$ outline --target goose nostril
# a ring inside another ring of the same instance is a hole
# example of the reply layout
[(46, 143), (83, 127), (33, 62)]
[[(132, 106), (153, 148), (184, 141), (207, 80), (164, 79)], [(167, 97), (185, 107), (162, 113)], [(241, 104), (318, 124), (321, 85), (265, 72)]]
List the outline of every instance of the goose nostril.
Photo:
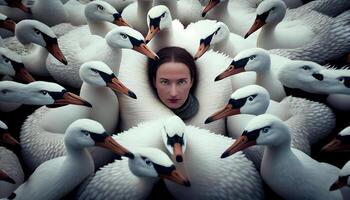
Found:
[(320, 81), (322, 81), (324, 78), (322, 74), (317, 73), (313, 73), (312, 76), (316, 79)]

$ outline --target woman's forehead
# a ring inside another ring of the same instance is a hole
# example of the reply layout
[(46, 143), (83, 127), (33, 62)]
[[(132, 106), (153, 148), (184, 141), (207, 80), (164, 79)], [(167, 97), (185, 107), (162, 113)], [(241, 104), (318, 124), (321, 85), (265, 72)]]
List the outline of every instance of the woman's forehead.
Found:
[(190, 76), (190, 71), (187, 65), (183, 64), (184, 63), (166, 62), (168, 63), (164, 63), (158, 67), (157, 74), (156, 73), (157, 78), (178, 79), (179, 78), (189, 78)]

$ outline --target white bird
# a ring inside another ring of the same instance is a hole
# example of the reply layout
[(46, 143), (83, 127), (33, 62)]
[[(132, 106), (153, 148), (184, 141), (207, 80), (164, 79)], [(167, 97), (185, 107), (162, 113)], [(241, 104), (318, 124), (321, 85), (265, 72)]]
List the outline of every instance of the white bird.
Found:
[(59, 45), (58, 45), (56, 36), (50, 28), (44, 24), (38, 21), (34, 20), (23, 20), (16, 25), (15, 34), (19, 42), (26, 46), (30, 46), (30, 53), (22, 57), (22, 60), (27, 70), (31, 73), (37, 75), (44, 76), (48, 76), (49, 74), (46, 68), (46, 60), (49, 53), (53, 55), (59, 61), (66, 65), (67, 61), (60, 49)]
[(290, 131), (287, 125), (281, 120), (274, 116), (268, 114), (264, 114), (254, 118), (249, 122), (240, 138), (237, 139), (234, 144), (221, 155), (222, 159), (250, 146), (257, 145), (261, 145), (266, 146), (261, 166), (261, 174), (263, 179), (269, 186), (275, 192), (284, 199), (343, 199), (340, 191), (330, 192), (329, 188), (338, 177), (339, 169), (326, 163), (320, 163), (310, 157), (304, 153), (290, 146), (291, 140)]
[[(324, 29), (324, 27), (329, 26), (332, 22), (332, 18), (314, 11), (308, 9), (308, 12), (298, 13), (298, 9), (295, 9), (286, 15), (286, 11), (287, 11), (285, 3), (281, 0), (267, 0), (260, 3), (256, 11), (257, 14), (254, 23), (245, 36), (245, 38), (257, 30), (261, 28), (257, 41), (257, 46), (266, 49), (286, 49), (290, 48), (290, 49), (302, 46), (312, 41), (316, 35)], [(323, 24), (322, 29), (318, 24)]]
[(122, 13), (122, 17), (136, 30), (139, 31), (142, 35), (146, 35), (148, 30), (147, 23), (147, 15), (148, 11), (152, 8), (153, 0), (137, 0), (126, 7), (125, 7)]
[[(130, 4), (136, 1), (134, 0), (125, 0), (121, 1), (109, 0), (103, 0), (107, 2), (114, 7), (117, 11), (121, 13), (124, 9), (126, 7)], [(88, 1), (90, 0), (86, 0)]]
[[(62, 48), (62, 50), (66, 56), (69, 63), (67, 66), (62, 66), (62, 64), (57, 62), (55, 58), (49, 57), (47, 68), (48, 70), (55, 80), (63, 84), (78, 88), (81, 86), (82, 82), (79, 76), (79, 67), (85, 62), (95, 60), (105, 62), (108, 66), (112, 67), (112, 71), (118, 75), (122, 53), (122, 48), (132, 49), (144, 54), (152, 59), (156, 59), (157, 55), (147, 47), (144, 41), (144, 37), (137, 31), (129, 27), (123, 26), (119, 27), (117, 26), (103, 38), (96, 35), (90, 35), (84, 38), (84, 41), (78, 43), (67, 42), (72, 39), (68, 34), (62, 42), (65, 44)], [(80, 35), (74, 35), (75, 38)], [(62, 36), (59, 40), (63, 40)]]
[[(228, 135), (234, 138), (238, 138), (246, 126), (256, 115), (260, 115), (266, 113), (274, 115), (284, 121), (291, 131), (292, 147), (296, 148), (307, 154), (311, 155), (311, 145), (327, 137), (335, 126), (335, 116), (331, 110), (326, 106), (317, 102), (310, 101), (302, 98), (288, 97), (279, 102), (272, 101), (268, 92), (266, 89), (257, 85), (250, 85), (241, 88), (232, 93), (230, 100), (224, 108), (211, 115), (204, 123), (208, 123), (228, 116), (227, 123)], [(246, 154), (259, 168), (263, 154), (263, 149), (255, 147), (253, 150), (248, 149)]]
[(194, 22), (204, 19), (201, 15), (202, 9), (203, 9), (201, 3), (197, 0), (178, 0), (177, 3), (177, 13), (178, 13), (177, 17), (184, 26), (186, 26), (191, 23)]
[(5, 48), (0, 47), (0, 75), (6, 76), (10, 76), (10, 77), (20, 81), (27, 82), (31, 82), (35, 81), (35, 80), (26, 69), (22, 61), (20, 56), (16, 54)]
[(235, 57), (239, 53), (244, 50), (256, 47), (256, 41), (246, 40), (241, 36), (230, 32), (226, 24), (219, 22), (211, 20), (202, 20), (195, 23), (191, 23), (186, 29), (186, 31), (190, 31), (195, 32), (200, 35), (199, 38), (199, 46), (194, 58), (197, 59), (201, 56), (212, 46), (213, 50), (227, 54), (231, 57)]
[(22, 105), (19, 101), (22, 99), (22, 94), (24, 94), (20, 92), (24, 86), (24, 84), (11, 81), (1, 81), (0, 84), (0, 92), (1, 90), (0, 97), (0, 110), (3, 112), (11, 112), (17, 109)]
[(26, 19), (31, 16), (31, 11), (28, 5), (25, 4), (28, 3), (28, 0), (20, 1), (22, 0), (14, 0), (10, 1), (6, 0), (1, 0), (0, 3), (0, 12), (5, 15), (16, 21), (22, 21), (20, 20)]
[(338, 134), (334, 139), (322, 148), (322, 151), (327, 152), (346, 152), (350, 151), (349, 145), (350, 143), (350, 126), (349, 126), (345, 128), (340, 132)]
[[(0, 183), (0, 198), (8, 197), (19, 185), (23, 183), (24, 179), (24, 174), (20, 163), (16, 155), (11, 151), (4, 147), (0, 147), (0, 180), (2, 180)], [(12, 145), (19, 145), (19, 144), (8, 132), (8, 128), (6, 124), (1, 121), (0, 122), (0, 137), (2, 141)]]
[(67, 152), (66, 156), (59, 157), (48, 161), (42, 164), (38, 167), (36, 169), (26, 182), (21, 185), (9, 198), (12, 199), (26, 199), (29, 195), (30, 198), (46, 200), (47, 199), (60, 199), (77, 186), (87, 177), (94, 172), (94, 166), (92, 158), (86, 148), (94, 146), (100, 146), (111, 150), (116, 154), (120, 156), (126, 156), (130, 158), (135, 156), (111, 138), (111, 136), (106, 133), (102, 125), (95, 121), (87, 119), (79, 119), (71, 124), (66, 130), (64, 140)]
[[(50, 109), (43, 107), (35, 111), (35, 113), (29, 116), (23, 125), (20, 138), (21, 138), (22, 151), (24, 159), (31, 170), (45, 161), (65, 154), (63, 139), (65, 131), (69, 124), (78, 119), (83, 118), (89, 118), (99, 122), (110, 132), (114, 132), (118, 126), (119, 116), (119, 105), (117, 97), (112, 90), (118, 91), (131, 97), (136, 99), (136, 95), (125, 87), (116, 77), (107, 65), (99, 61), (91, 61), (83, 64), (80, 69), (80, 78), (84, 81), (80, 93), (81, 97), (91, 103), (92, 108), (86, 108), (74, 106), (66, 106), (54, 109)], [(99, 166), (110, 160), (114, 157), (110, 153), (96, 149), (92, 149), (93, 157), (95, 161), (95, 165)], [(53, 125), (52, 121), (56, 121)]]
[[(237, 155), (234, 159), (220, 160), (219, 155), (232, 141), (231, 139), (211, 133), (209, 131), (190, 126), (188, 128), (176, 115), (165, 120), (161, 119), (144, 122), (113, 137), (133, 152), (131, 147), (149, 147), (158, 148), (164, 150), (169, 150), (176, 166), (182, 173), (189, 177), (191, 183), (191, 187), (185, 187), (166, 181), (167, 186), (173, 196), (178, 199), (192, 198), (199, 199), (203, 199), (218, 198), (223, 199), (235, 197), (242, 199), (259, 199), (263, 197), (263, 193), (259, 176), (256, 170), (252, 164), (243, 154)], [(128, 199), (129, 196), (124, 197), (122, 195), (136, 195), (145, 190), (143, 186), (136, 184), (133, 177), (129, 177), (131, 173), (126, 173), (119, 160), (100, 171), (98, 171), (83, 195), (84, 199), (90, 197), (100, 199), (111, 199), (116, 195), (122, 199), (124, 198)], [(119, 174), (117, 176), (111, 176), (112, 171)], [(242, 192), (242, 190), (253, 191), (252, 193)], [(114, 194), (110, 193), (106, 191), (118, 191)], [(249, 181), (243, 177), (251, 177)], [(182, 163), (180, 157), (184, 158)], [(126, 184), (129, 179), (131, 183)], [(129, 198), (136, 198), (135, 196)]]
[(337, 181), (333, 183), (334, 184), (330, 187), (330, 191), (333, 191), (341, 188), (345, 186), (350, 187), (350, 161), (348, 161), (343, 167), (340, 171), (339, 173), (339, 177)]
[(221, 80), (226, 77), (247, 71), (252, 71), (256, 72), (256, 77), (255, 84), (259, 85), (267, 89), (269, 92), (272, 100), (281, 101), (286, 95), (283, 86), (277, 77), (274, 71), (271, 66), (271, 60), (270, 56), (268, 52), (262, 49), (258, 48), (254, 48), (246, 50), (239, 53), (234, 59), (225, 71), (219, 74), (215, 79), (215, 81)]

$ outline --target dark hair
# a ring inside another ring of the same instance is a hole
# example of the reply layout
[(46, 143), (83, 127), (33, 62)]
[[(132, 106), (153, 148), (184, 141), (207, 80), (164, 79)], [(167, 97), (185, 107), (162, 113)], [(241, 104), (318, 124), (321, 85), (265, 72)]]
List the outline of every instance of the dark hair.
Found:
[(170, 62), (182, 63), (186, 65), (188, 67), (193, 84), (190, 90), (191, 95), (195, 91), (197, 84), (198, 77), (197, 76), (197, 68), (194, 59), (190, 53), (184, 49), (179, 47), (166, 47), (158, 51), (157, 54), (159, 56), (159, 60), (156, 61), (151, 59), (148, 59), (148, 76), (150, 84), (155, 94), (157, 94), (156, 89), (156, 88), (153, 81), (156, 77), (157, 69), (158, 71), (159, 66), (165, 63)]

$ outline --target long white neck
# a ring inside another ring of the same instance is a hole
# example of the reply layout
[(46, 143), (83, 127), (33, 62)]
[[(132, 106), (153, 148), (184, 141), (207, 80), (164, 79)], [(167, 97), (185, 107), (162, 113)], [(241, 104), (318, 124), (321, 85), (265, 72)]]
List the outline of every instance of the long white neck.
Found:
[(281, 101), (286, 95), (283, 88), (282, 84), (280, 82), (272, 72), (270, 67), (269, 69), (263, 71), (259, 71), (257, 74), (257, 76), (256, 83), (261, 86), (262, 86), (269, 91), (271, 99), (277, 101)]
[(29, 46), (29, 48), (32, 47), (29, 54), (26, 55), (22, 57), (22, 58), (24, 65), (29, 72), (40, 76), (48, 76), (50, 75), (46, 68), (46, 60), (48, 56), (49, 52), (44, 48), (39, 45), (33, 44), (24, 45), (27, 47)]
[(34, 19), (36, 19), (43, 22), (49, 26), (53, 26), (60, 23), (67, 22), (68, 20), (68, 15), (63, 6), (62, 2), (59, 0), (36, 0), (33, 6), (31, 7)]
[(116, 27), (112, 23), (104, 21), (95, 21), (87, 19), (87, 23), (89, 27), (90, 33), (93, 35), (98, 35), (102, 37), (106, 37), (105, 36), (113, 27)]
[(266, 49), (267, 50), (272, 49), (269, 47), (273, 46), (273, 44), (269, 45), (268, 43), (276, 43), (277, 32), (276, 31), (276, 27), (278, 23), (269, 23), (271, 24), (266, 24), (262, 27), (257, 40), (257, 47), (261, 47)]
[(137, 16), (143, 17), (145, 17), (141, 19), (146, 19), (147, 14), (149, 10), (152, 6), (152, 1), (148, 0), (138, 0), (137, 3), (138, 4), (137, 9)]

